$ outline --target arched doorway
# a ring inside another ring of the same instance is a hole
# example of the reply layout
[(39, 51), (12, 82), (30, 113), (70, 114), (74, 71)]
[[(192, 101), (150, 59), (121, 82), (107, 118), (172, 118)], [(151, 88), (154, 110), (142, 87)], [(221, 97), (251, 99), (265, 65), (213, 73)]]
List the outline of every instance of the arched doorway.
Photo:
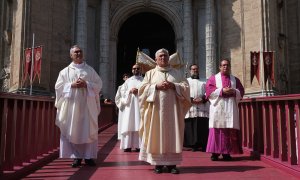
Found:
[(163, 48), (168, 49), (170, 54), (174, 53), (176, 50), (175, 34), (173, 29), (169, 22), (162, 17), (154, 13), (147, 12), (143, 12), (134, 15), (128, 18), (122, 25), (118, 34), (117, 55), (117, 85), (123, 84), (122, 75), (125, 73), (131, 73), (131, 68), (136, 60), (136, 56), (137, 48), (141, 49), (148, 49), (150, 53), (150, 57), (154, 59), (155, 53), (158, 49)]

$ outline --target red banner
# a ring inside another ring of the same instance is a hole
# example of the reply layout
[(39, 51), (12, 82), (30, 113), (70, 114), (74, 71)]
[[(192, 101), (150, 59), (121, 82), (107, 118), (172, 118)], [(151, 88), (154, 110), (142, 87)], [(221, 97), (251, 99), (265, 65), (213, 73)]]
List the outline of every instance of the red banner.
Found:
[(275, 83), (274, 74), (274, 52), (263, 52), (264, 72), (264, 80), (265, 82), (264, 81), (265, 85), (268, 79), (269, 79), (274, 87)]
[(258, 81), (259, 84), (260, 82), (260, 52), (252, 52), (251, 50), (250, 54), (251, 66), (251, 85), (254, 77), (255, 75)]
[(27, 78), (27, 76), (28, 76), (30, 80), (31, 75), (30, 77), (31, 73), (31, 55), (32, 51), (31, 53), (31, 48), (28, 48), (24, 50), (25, 57), (24, 66), (24, 71), (23, 80), (24, 82)]
[(36, 77), (37, 75), (40, 83), (41, 70), (42, 56), (42, 48), (40, 45), (38, 48), (37, 46), (34, 50), (34, 73), (33, 77), (34, 77), (33, 79), (37, 78)]

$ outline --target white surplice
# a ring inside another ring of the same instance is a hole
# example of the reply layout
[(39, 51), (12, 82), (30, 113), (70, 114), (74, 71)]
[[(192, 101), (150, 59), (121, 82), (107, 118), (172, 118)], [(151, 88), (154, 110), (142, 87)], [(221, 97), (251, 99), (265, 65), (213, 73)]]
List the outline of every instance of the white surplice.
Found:
[[(206, 83), (198, 79), (193, 79), (190, 77), (188, 78), (187, 78), (190, 88), (190, 97), (193, 98), (203, 98), (205, 95), (205, 85)], [(208, 117), (209, 115), (209, 102), (206, 103), (194, 104), (193, 104), (187, 113), (185, 117), (186, 118), (204, 117)]]
[(211, 102), (210, 108), (209, 123), (209, 128), (229, 128), (240, 129), (239, 120), (238, 108), (238, 104), (242, 98), (240, 92), (236, 87), (236, 80), (234, 76), (230, 74), (230, 77), (231, 87), (235, 89), (236, 96), (234, 97), (224, 98), (220, 96), (223, 87), (222, 86), (222, 82), (221, 73), (219, 73), (215, 75), (216, 85), (217, 89), (213, 92), (211, 94), (209, 97), (209, 101)]
[[(102, 87), (102, 80), (92, 67), (83, 62), (84, 63), (78, 64), (72, 63), (61, 71), (60, 72), (57, 81), (55, 85), (56, 97), (55, 105), (57, 109), (56, 125), (60, 128), (61, 135), (60, 144), (60, 158), (80, 158), (89, 159), (97, 157), (98, 129), (98, 116), (100, 112), (100, 103), (99, 94)], [(87, 88), (71, 88), (71, 84), (79, 78), (85, 80), (87, 84)]]
[(139, 103), (138, 94), (135, 95), (129, 92), (132, 88), (136, 88), (138, 89), (144, 77), (140, 76), (133, 76), (129, 78), (128, 78), (123, 85), (124, 90), (124, 94), (120, 100), (120, 104), (124, 107), (121, 119), (118, 123), (120, 123), (120, 138), (121, 142), (120, 145), (120, 149), (135, 148), (139, 148), (140, 146), (140, 140), (138, 132), (139, 131), (140, 121), (140, 114)]

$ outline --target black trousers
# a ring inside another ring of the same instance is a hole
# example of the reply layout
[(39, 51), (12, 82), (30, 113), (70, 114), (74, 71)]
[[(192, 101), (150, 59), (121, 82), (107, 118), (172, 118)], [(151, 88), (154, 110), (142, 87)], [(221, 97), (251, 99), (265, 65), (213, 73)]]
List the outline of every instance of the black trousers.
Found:
[(185, 123), (184, 140), (183, 146), (185, 147), (196, 148), (200, 148), (205, 151), (207, 143), (209, 130), (208, 126), (209, 120), (208, 118), (204, 117), (197, 117), (193, 118), (189, 118), (185, 119)]

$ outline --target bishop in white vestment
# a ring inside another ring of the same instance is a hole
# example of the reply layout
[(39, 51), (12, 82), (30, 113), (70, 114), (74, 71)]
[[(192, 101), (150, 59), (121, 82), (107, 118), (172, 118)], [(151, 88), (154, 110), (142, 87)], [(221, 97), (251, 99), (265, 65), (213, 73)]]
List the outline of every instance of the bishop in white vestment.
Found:
[(81, 49), (76, 45), (71, 48), (70, 53), (73, 62), (61, 71), (60, 72), (55, 86), (56, 94), (56, 98), (55, 105), (57, 109), (56, 125), (60, 128), (61, 135), (60, 142), (60, 158), (72, 158), (75, 160), (71, 167), (77, 167), (81, 165), (81, 160), (84, 159), (86, 164), (93, 166), (96, 164), (93, 159), (97, 158), (98, 130), (98, 116), (100, 112), (100, 103), (99, 94), (102, 87), (102, 80), (93, 68), (85, 63), (83, 60), (83, 54)]
[(188, 83), (182, 72), (169, 66), (169, 52), (165, 49), (160, 49), (155, 54), (157, 66), (153, 69), (146, 72), (145, 76), (139, 91), (141, 114), (141, 123), (140, 134), (142, 137), (142, 141), (141, 150), (139, 155), (139, 159), (147, 162), (155, 166), (154, 173), (163, 173), (163, 167), (167, 165), (168, 172), (175, 174), (179, 174), (179, 170), (175, 167), (182, 162), (182, 150), (184, 131), (184, 117), (191, 105), (190, 100), (190, 92)]

